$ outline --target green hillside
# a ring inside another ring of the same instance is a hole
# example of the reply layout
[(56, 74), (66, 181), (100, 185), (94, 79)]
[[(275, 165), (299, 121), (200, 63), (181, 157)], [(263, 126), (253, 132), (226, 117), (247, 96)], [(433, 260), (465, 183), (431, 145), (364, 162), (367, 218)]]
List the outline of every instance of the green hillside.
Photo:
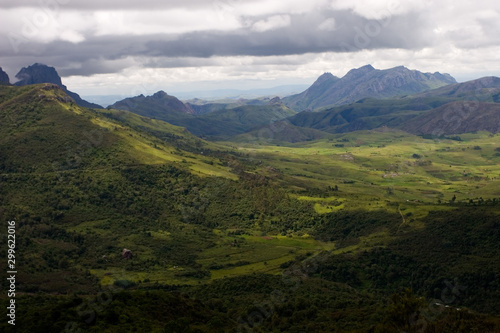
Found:
[[(216, 166), (214, 157), (206, 156), (207, 163), (200, 162), (196, 156), (205, 150), (217, 149), (213, 144), (207, 143), (192, 135), (184, 129), (162, 122), (138, 116), (126, 111), (85, 109), (74, 104), (60, 88), (51, 84), (18, 87), (1, 86), (0, 101), (2, 126), (0, 130), (1, 167), (4, 172), (53, 172), (84, 168), (114, 167), (139, 164), (158, 164), (166, 162), (182, 163), (189, 168), (205, 174), (218, 174), (234, 178), (224, 167)], [(180, 152), (178, 148), (183, 148), (194, 153)]]
[[(245, 141), (243, 135), (232, 141), (206, 142), (184, 128), (122, 110), (95, 110), (77, 107), (58, 86), (47, 84), (21, 87), (0, 86), (0, 220), (16, 222), (16, 299), (18, 332), (393, 332), (497, 332), (500, 327), (499, 263), (500, 169), (500, 134), (481, 132), (429, 139), (388, 128), (322, 136), (316, 130), (274, 127), (276, 138), (256, 134), (257, 140)], [(227, 131), (256, 133), (266, 127), (251, 127), (287, 117), (293, 112), (277, 103), (265, 106), (251, 106), (205, 114), (215, 123), (225, 124)], [(294, 135), (301, 135), (310, 141), (284, 143)], [(8, 333), (11, 326), (2, 320), (0, 329)], [(0, 297), (1, 306), (8, 306), (5, 292)], [(366, 116), (370, 111), (360, 106), (356, 111)], [(7, 249), (7, 238), (0, 238), (0, 246)], [(8, 280), (2, 279), (2, 289), (9, 289)], [(3, 259), (0, 269), (7, 272), (7, 262)]]

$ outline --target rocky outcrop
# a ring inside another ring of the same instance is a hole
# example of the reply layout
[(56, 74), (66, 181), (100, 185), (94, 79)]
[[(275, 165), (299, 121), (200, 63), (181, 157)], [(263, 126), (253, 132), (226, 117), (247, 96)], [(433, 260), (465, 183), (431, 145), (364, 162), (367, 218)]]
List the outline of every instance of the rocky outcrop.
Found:
[(16, 77), (19, 81), (14, 84), (17, 86), (22, 86), (34, 84), (49, 83), (55, 84), (62, 88), (77, 104), (83, 107), (94, 108), (102, 108), (101, 106), (84, 100), (76, 93), (69, 91), (66, 86), (62, 84), (62, 81), (55, 68), (42, 64), (36, 63), (32, 65), (27, 67), (23, 67), (16, 75)]
[(10, 83), (9, 77), (7, 73), (3, 71), (3, 70), (0, 66), (0, 85), (9, 85)]
[(122, 251), (121, 256), (124, 259), (132, 259), (133, 257), (132, 251), (128, 249), (124, 248)]
[(273, 98), (266, 104), (271, 105), (282, 105), (283, 103), (280, 97), (277, 96)]

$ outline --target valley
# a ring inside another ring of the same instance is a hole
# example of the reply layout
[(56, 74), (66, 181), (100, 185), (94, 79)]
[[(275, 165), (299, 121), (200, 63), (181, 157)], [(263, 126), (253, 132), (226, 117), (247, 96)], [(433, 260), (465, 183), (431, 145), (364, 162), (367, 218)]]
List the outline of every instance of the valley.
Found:
[[(277, 98), (240, 101), (241, 105), (218, 103), (191, 105), (163, 92), (132, 97), (105, 108), (89, 108), (78, 104), (58, 82), (0, 86), (0, 219), (17, 221), (18, 267), (18, 309), (21, 331), (37, 332), (60, 331), (110, 332), (121, 331), (167, 332), (401, 332), (409, 326), (416, 332), (496, 331), (500, 326), (499, 250), (500, 180), (500, 134), (498, 130), (498, 80), (489, 78), (459, 84), (443, 74), (424, 75), (402, 69), (379, 71), (370, 66), (354, 70), (342, 80), (368, 73), (386, 84), (396, 73), (404, 72), (393, 87), (377, 98), (370, 95), (355, 101), (342, 100), (307, 111), (292, 108), (306, 103)], [(416, 78), (426, 85), (409, 84), (411, 90), (402, 95), (402, 78)], [(327, 75), (309, 90), (325, 82), (340, 82)], [(463, 108), (472, 105), (474, 109), (464, 116)], [(442, 310), (436, 303), (448, 305)]]

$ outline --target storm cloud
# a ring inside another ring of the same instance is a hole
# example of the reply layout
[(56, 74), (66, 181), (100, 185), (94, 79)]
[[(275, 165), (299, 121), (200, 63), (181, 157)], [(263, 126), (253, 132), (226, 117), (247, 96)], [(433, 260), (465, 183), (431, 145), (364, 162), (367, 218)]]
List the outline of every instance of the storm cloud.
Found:
[[(20, 36), (12, 35), (8, 41), (11, 45), (2, 45), (4, 58), (16, 59), (15, 63), (19, 62), (16, 58), (32, 57), (41, 62), (57, 62), (63, 75), (92, 75), (97, 73), (116, 72), (127, 66), (127, 61), (116, 61), (130, 57), (173, 58), (184, 57), (207, 58), (217, 56), (269, 56), (329, 52), (355, 52), (368, 49), (391, 48), (403, 48), (408, 49), (425, 47), (431, 40), (421, 38), (429, 33), (419, 22), (419, 16), (412, 13), (381, 19), (368, 19), (346, 10), (338, 11), (330, 11), (314, 13), (287, 15), (287, 19), (275, 20), (276, 16), (266, 17), (244, 17), (245, 27), (229, 31), (199, 31), (177, 34), (103, 35), (87, 35), (83, 41), (76, 43), (57, 39), (49, 42), (25, 40)], [(333, 22), (326, 29), (324, 22)], [(9, 61), (8, 66), (15, 65)], [(78, 66), (72, 68), (72, 63)], [(191, 61), (189, 65), (196, 65)]]
[[(483, 49), (482, 62), (493, 63), (493, 59), (487, 59), (499, 49), (500, 5), (492, 1), (481, 2), (481, 6), (465, 1), (454, 1), (451, 8), (447, 0), (439, 3), (427, 0), (417, 4), (407, 1), (374, 1), (314, 0), (307, 2), (292, 0), (286, 2), (253, 0), (173, 1), (146, 0), (142, 1), (118, 1), (22, 0), (2, 5), (0, 44), (0, 65), (11, 75), (22, 67), (37, 62), (55, 66), (62, 76), (90, 77), (105, 74), (119, 74), (131, 69), (175, 69), (179, 74), (183, 68), (200, 69), (220, 68), (226, 62), (235, 72), (226, 75), (238, 76), (238, 71), (249, 72), (268, 71), (274, 67), (276, 73), (290, 70), (286, 65), (295, 65), (302, 70), (297, 76), (316, 75), (318, 59), (327, 63), (326, 59), (331, 58), (330, 68), (322, 68), (337, 75), (349, 68), (367, 64), (416, 66), (424, 63), (422, 70), (431, 69), (451, 72), (450, 57), (457, 59), (463, 54), (468, 54), (468, 63), (477, 63), (480, 57), (474, 50)], [(211, 80), (209, 74), (199, 80)], [(432, 67), (442, 63), (444, 68)], [(282, 62), (275, 61), (281, 57)]]

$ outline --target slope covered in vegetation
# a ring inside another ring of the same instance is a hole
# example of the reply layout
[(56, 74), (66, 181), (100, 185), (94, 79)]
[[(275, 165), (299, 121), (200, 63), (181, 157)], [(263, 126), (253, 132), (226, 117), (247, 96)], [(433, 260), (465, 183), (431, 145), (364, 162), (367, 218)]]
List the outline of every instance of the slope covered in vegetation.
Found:
[[(395, 130), (366, 131), (332, 135), (324, 139), (277, 146), (268, 140), (209, 143), (176, 126), (121, 110), (94, 110), (78, 107), (54, 84), (19, 87), (0, 87), (0, 220), (16, 222), (18, 332), (72, 331), (99, 332), (144, 331), (171, 332), (367, 332), (419, 331), (424, 332), (494, 332), (499, 330), (498, 259), (499, 225), (500, 136), (482, 132), (451, 137), (426, 139)], [(0, 326), (5, 332), (10, 328), (5, 321)], [(4, 307), (8, 299), (2, 294), (0, 301)], [(1, 238), (0, 245), (6, 249), (6, 238)], [(6, 262), (2, 260), (0, 269), (7, 271)], [(122, 256), (124, 249), (130, 250), (131, 256)]]

